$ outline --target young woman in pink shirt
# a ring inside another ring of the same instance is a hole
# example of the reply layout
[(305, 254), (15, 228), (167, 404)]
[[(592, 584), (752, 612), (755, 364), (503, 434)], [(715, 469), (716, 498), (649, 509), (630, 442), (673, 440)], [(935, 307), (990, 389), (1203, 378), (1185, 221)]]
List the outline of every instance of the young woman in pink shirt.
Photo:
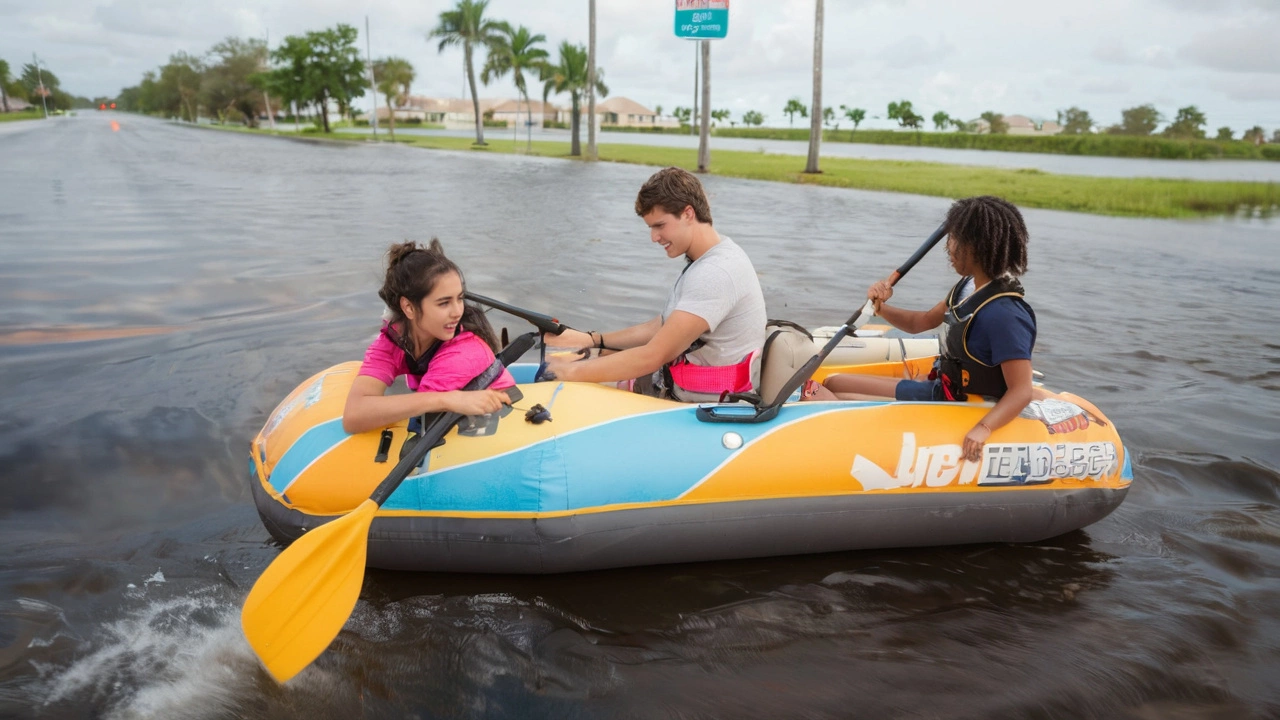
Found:
[[(474, 391), (460, 390), (494, 362), (497, 343), (494, 334), (481, 309), (465, 304), (465, 287), (460, 268), (446, 257), (438, 240), (433, 239), (428, 248), (410, 241), (391, 246), (384, 284), (379, 293), (391, 314), (367, 352), (357, 376), (350, 389), (343, 413), (343, 429), (352, 434), (382, 428), (421, 414), (448, 411), (466, 415), (480, 415), (494, 412), (511, 401), (502, 390), (516, 384), (506, 369), (487, 389)], [(410, 394), (385, 395), (387, 389), (399, 375), (405, 375)]]

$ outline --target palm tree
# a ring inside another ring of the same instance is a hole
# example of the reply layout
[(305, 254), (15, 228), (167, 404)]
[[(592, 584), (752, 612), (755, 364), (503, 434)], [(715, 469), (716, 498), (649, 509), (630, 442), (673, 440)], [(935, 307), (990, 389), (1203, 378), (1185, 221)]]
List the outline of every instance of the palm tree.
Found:
[[(525, 72), (540, 69), (549, 57), (547, 51), (537, 46), (547, 40), (543, 34), (532, 34), (528, 28), (522, 25), (514, 31), (509, 24), (503, 22), (498, 24), (499, 34), (490, 47), (488, 56), (481, 75), (482, 82), (486, 84), (511, 72), (514, 83), (529, 113), (529, 126), (527, 150), (531, 152), (531, 131), (532, 117)], [(513, 129), (513, 140), (518, 140), (518, 122)]]
[(858, 126), (866, 118), (866, 110), (859, 108), (852, 108), (842, 104), (840, 107), (843, 113), (853, 124), (851, 131), (850, 139), (852, 142), (853, 134)]
[(485, 145), (483, 134), (483, 123), (478, 101), (472, 55), (472, 51), (476, 46), (491, 47), (499, 36), (499, 29), (502, 23), (485, 18), (484, 13), (489, 0), (459, 0), (455, 8), (440, 13), (438, 26), (428, 34), (428, 39), (439, 38), (438, 52), (442, 52), (448, 47), (459, 46), (463, 49), (465, 70), (473, 102), (476, 130), (476, 145)]
[(815, 20), (813, 74), (813, 98), (808, 156), (805, 173), (810, 174), (820, 173), (819, 164), (819, 157), (822, 132), (822, 121), (826, 115), (823, 111), (821, 93), (822, 87), (824, 0), (815, 0)]
[[(587, 51), (585, 47), (564, 41), (559, 48), (559, 65), (544, 64), (542, 80), (544, 84), (543, 103), (552, 94), (569, 93), (571, 98), (572, 117), (571, 122), (571, 156), (581, 156), (580, 137), (580, 104), (582, 96), (588, 86), (588, 64)], [(607, 97), (608, 90), (602, 79), (603, 69), (597, 68), (595, 90), (603, 97)]]
[(587, 85), (588, 119), (588, 159), (592, 161), (598, 160), (596, 129), (597, 120), (594, 87), (597, 79), (596, 68), (597, 61), (596, 44), (596, 0), (589, 0), (588, 80)]
[(373, 66), (375, 76), (377, 80), (377, 90), (385, 96), (388, 109), (390, 138), (394, 142), (394, 105), (402, 102), (409, 92), (411, 84), (415, 78), (415, 71), (411, 64), (405, 59), (396, 57), (390, 57), (375, 62)]
[(788, 116), (792, 127), (794, 122), (794, 117), (797, 113), (803, 118), (808, 118), (808, 110), (799, 97), (794, 97), (788, 100), (782, 112)]
[(0, 102), (5, 113), (9, 112), (9, 106), (7, 92), (6, 88), (9, 82), (9, 78), (10, 68), (7, 61), (0, 59)]

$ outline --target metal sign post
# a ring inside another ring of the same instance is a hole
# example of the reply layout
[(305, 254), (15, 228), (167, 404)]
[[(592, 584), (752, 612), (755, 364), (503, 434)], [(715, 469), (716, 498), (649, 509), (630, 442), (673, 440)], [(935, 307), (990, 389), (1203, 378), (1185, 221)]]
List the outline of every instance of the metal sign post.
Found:
[[(674, 31), (677, 37), (701, 41), (699, 51), (695, 56), (695, 88), (694, 113), (701, 125), (698, 158), (698, 172), (708, 172), (710, 163), (709, 141), (710, 107), (710, 40), (725, 38), (728, 30), (729, 0), (675, 0)], [(701, 87), (701, 106), (699, 114), (699, 79)], [(701, 72), (697, 71), (699, 55), (701, 62)]]

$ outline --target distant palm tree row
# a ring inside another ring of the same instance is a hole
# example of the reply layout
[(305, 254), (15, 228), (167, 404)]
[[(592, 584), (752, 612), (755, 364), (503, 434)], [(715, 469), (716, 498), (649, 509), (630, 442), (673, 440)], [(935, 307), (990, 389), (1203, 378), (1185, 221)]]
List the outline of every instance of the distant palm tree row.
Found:
[[(456, 46), (463, 50), (465, 71), (473, 104), (477, 145), (484, 145), (484, 126), (477, 93), (473, 51), (482, 47), (488, 54), (481, 72), (481, 81), (485, 84), (510, 74), (532, 122), (527, 83), (527, 74), (536, 72), (543, 85), (543, 104), (551, 94), (569, 93), (572, 103), (572, 134), (571, 155), (580, 155), (580, 134), (579, 111), (581, 99), (588, 87), (589, 66), (586, 47), (566, 41), (559, 46), (559, 63), (551, 64), (547, 51), (540, 47), (546, 40), (544, 34), (534, 34), (525, 26), (513, 27), (507, 22), (488, 18), (484, 15), (490, 0), (459, 0), (453, 8), (440, 13), (438, 26), (429, 33), (428, 39), (439, 39), (438, 52)], [(600, 78), (603, 71), (597, 67), (595, 89), (603, 96), (608, 95), (607, 87)]]

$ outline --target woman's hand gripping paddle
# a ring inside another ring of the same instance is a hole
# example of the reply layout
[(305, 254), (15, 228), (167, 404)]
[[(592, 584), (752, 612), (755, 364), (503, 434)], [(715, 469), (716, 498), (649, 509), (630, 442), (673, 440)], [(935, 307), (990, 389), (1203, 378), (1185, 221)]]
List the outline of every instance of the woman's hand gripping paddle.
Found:
[[(249, 593), (242, 608), (241, 623), (247, 640), (273, 678), (283, 684), (305, 668), (328, 647), (347, 621), (358, 599), (365, 572), (369, 529), (377, 510), (437, 443), (463, 416), (448, 411), (432, 422), (410, 452), (400, 460), (369, 498), (351, 512), (306, 533), (290, 545), (267, 567)], [(465, 388), (470, 390), (487, 388), (500, 374), (502, 363), (496, 363), (499, 373), (487, 371)]]

